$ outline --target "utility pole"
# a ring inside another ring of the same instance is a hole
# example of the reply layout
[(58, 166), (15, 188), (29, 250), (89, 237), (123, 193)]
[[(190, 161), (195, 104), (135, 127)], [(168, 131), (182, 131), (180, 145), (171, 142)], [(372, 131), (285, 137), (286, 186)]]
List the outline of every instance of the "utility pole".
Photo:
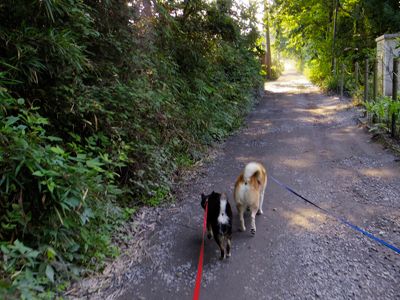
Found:
[(333, 34), (332, 51), (332, 65), (331, 63), (332, 69), (332, 74), (335, 70), (334, 69), (335, 49), (336, 35), (337, 22), (337, 18), (339, 5), (339, 0), (333, 0), (333, 6), (335, 10), (334, 14), (333, 27)]
[(272, 77), (271, 65), (272, 65), (271, 51), (270, 38), (270, 33), (269, 14), (269, 9), (268, 0), (264, 0), (265, 21), (266, 35), (266, 51), (265, 56), (266, 54), (265, 60), (266, 62), (267, 74), (266, 78), (270, 80)]

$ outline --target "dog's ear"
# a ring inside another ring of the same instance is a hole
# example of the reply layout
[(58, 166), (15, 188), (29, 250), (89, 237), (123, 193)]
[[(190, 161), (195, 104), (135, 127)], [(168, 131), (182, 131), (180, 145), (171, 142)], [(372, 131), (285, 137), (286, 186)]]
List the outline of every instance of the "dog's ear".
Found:
[(201, 198), (201, 205), (204, 209), (205, 207), (205, 205), (208, 197), (206, 196), (202, 193), (201, 196), (202, 200)]

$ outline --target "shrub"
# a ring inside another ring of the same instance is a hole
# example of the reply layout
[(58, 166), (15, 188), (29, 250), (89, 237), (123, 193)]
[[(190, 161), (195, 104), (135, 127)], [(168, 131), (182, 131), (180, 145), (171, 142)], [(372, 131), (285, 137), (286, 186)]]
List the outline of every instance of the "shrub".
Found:
[[(120, 191), (114, 184), (115, 174), (109, 170), (110, 164), (107, 154), (95, 156), (84, 148), (69, 149), (64, 147), (60, 138), (48, 135), (46, 131), (48, 120), (40, 115), (35, 107), (29, 107), (22, 98), (14, 99), (3, 87), (0, 91), (0, 189), (0, 240), (2, 267), (2, 284), (10, 288), (10, 292), (19, 295), (23, 298), (32, 298), (32, 290), (44, 294), (46, 285), (66, 280), (82, 273), (76, 265), (83, 264), (98, 268), (104, 256), (113, 253), (107, 233), (107, 224), (111, 224), (120, 212), (113, 204)], [(101, 229), (96, 226), (102, 224)]]
[(400, 96), (398, 101), (393, 101), (391, 97), (385, 96), (381, 96), (374, 101), (362, 102), (372, 120), (376, 123), (372, 130), (379, 128), (384, 128), (382, 129), (388, 130), (388, 124), (390, 124), (393, 114), (396, 118), (398, 124), (399, 123), (400, 113)]

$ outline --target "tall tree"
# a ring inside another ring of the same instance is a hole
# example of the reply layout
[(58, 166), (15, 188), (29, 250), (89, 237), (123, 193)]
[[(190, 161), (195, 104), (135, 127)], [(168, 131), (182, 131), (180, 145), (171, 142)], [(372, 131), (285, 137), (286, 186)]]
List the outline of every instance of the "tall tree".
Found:
[(265, 18), (264, 22), (265, 26), (266, 44), (266, 48), (265, 59), (267, 71), (267, 79), (271, 79), (272, 77), (272, 57), (271, 52), (270, 31), (270, 10), (268, 0), (264, 0), (264, 10)]

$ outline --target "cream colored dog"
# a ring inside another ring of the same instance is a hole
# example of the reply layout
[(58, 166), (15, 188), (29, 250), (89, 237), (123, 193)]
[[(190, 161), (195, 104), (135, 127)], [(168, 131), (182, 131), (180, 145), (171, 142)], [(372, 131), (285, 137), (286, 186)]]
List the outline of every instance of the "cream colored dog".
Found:
[(243, 171), (237, 179), (235, 184), (234, 193), (234, 197), (239, 215), (240, 221), (240, 230), (245, 231), (246, 229), (244, 221), (244, 212), (249, 206), (251, 214), (251, 234), (255, 235), (256, 230), (255, 219), (256, 214), (263, 214), (262, 206), (264, 199), (264, 194), (267, 183), (267, 175), (266, 170), (262, 164), (254, 162), (251, 162), (246, 165)]

